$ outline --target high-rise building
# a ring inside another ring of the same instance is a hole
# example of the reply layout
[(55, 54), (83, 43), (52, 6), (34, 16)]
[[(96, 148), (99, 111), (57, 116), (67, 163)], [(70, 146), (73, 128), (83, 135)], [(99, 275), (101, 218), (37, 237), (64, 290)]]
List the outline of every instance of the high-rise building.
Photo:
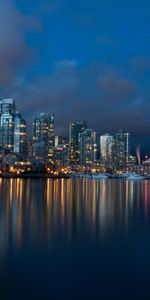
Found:
[(24, 119), (22, 119), (21, 115), (17, 113), (16, 113), (14, 117), (14, 141), (13, 152), (14, 152), (23, 158), (25, 158), (27, 153), (26, 152), (26, 123)]
[(59, 136), (55, 136), (55, 141), (54, 145), (56, 148), (59, 144)]
[(1, 148), (7, 150), (5, 151), (13, 152), (21, 157), (25, 157), (26, 137), (26, 124), (24, 119), (22, 119), (21, 115), (17, 112), (15, 107), (15, 103), (13, 99), (1, 99), (0, 102), (0, 146)]
[(101, 136), (100, 137), (100, 154), (101, 162), (107, 165), (107, 164), (111, 164), (112, 162), (112, 152), (113, 140), (113, 136), (108, 134), (109, 133), (105, 134)]
[(73, 165), (79, 164), (80, 160), (79, 140), (79, 134), (83, 132), (87, 127), (86, 123), (84, 122), (78, 121), (74, 121), (76, 122), (70, 123), (69, 128), (69, 160), (70, 164), (75, 164)]
[(15, 104), (13, 99), (1, 99), (0, 102), (0, 146), (11, 151), (13, 151), (14, 139), (14, 120), (15, 108)]
[(85, 165), (89, 166), (96, 162), (97, 156), (97, 147), (96, 138), (96, 134), (93, 130), (89, 129), (86, 129), (85, 131), (79, 134), (79, 140), (80, 158), (80, 163), (81, 165)]
[(113, 149), (113, 161), (114, 165), (118, 170), (122, 170), (126, 168), (127, 168), (128, 164), (129, 164), (130, 154), (130, 144), (129, 140), (130, 134), (121, 129), (122, 130), (119, 130), (117, 134), (116, 134), (114, 138)]
[(47, 157), (47, 153), (45, 149), (45, 146), (44, 142), (35, 142), (33, 143), (32, 144), (32, 158), (36, 159), (42, 162), (43, 163), (47, 163), (48, 158)]
[(56, 145), (58, 146), (54, 148), (54, 165), (58, 167), (59, 166), (63, 166), (67, 165), (67, 147), (65, 145), (61, 144), (58, 144), (60, 145)]
[[(33, 125), (33, 140), (34, 156), (43, 160), (43, 162), (51, 162), (51, 161), (53, 158), (53, 151), (55, 142), (54, 123), (54, 116), (53, 114), (49, 114), (41, 113), (39, 117), (34, 118)], [(39, 153), (40, 153), (40, 157), (39, 158)], [(36, 150), (37, 148), (37, 152), (36, 154)], [(40, 149), (41, 147), (41, 151)], [(41, 156), (42, 154), (42, 158)]]
[(29, 137), (26, 141), (26, 150), (27, 158), (30, 159), (32, 158), (32, 139), (30, 138)]

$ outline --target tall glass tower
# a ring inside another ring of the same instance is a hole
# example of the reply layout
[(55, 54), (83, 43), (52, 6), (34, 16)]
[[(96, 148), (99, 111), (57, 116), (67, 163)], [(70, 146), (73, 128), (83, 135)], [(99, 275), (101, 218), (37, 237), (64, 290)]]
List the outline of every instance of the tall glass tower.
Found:
[(74, 164), (75, 165), (80, 163), (80, 158), (79, 141), (79, 134), (83, 132), (87, 127), (86, 123), (84, 122), (79, 121), (75, 121), (75, 122), (70, 123), (69, 128), (69, 160), (70, 164)]
[(19, 154), (22, 158), (26, 158), (26, 127), (26, 123), (24, 119), (22, 119), (21, 115), (17, 113), (16, 113), (14, 117), (14, 142), (13, 151), (17, 154)]
[(80, 158), (80, 164), (83, 165), (91, 166), (95, 161), (96, 163), (97, 155), (97, 149), (96, 136), (96, 132), (90, 129), (86, 129), (84, 132), (79, 134), (79, 140)]
[(37, 158), (42, 160), (44, 162), (51, 162), (53, 159), (53, 152), (55, 141), (54, 122), (54, 116), (53, 114), (49, 114), (41, 113), (39, 117), (35, 117), (33, 121), (33, 147), (34, 151), (33, 152), (33, 156)]
[(113, 136), (108, 134), (109, 133), (105, 134), (101, 136), (100, 137), (100, 152), (101, 162), (107, 165), (107, 164), (111, 164), (112, 160), (112, 152), (113, 140)]
[(130, 139), (130, 134), (121, 129), (117, 133), (114, 138), (113, 149), (113, 159), (115, 167), (119, 170), (122, 170), (127, 168), (129, 163), (130, 153), (130, 144), (129, 137)]
[(21, 157), (25, 157), (26, 139), (26, 124), (24, 119), (22, 119), (21, 115), (17, 112), (15, 107), (15, 103), (13, 99), (1, 99), (0, 102), (0, 148), (8, 151), (13, 152)]

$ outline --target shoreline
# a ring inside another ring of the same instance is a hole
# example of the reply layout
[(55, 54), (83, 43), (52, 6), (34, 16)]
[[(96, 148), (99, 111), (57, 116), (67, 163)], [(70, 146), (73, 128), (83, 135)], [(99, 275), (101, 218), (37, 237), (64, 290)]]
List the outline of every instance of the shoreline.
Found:
[(107, 176), (103, 174), (99, 174), (100, 176), (101, 177), (90, 176), (90, 174), (86, 174), (82, 176), (75, 175), (67, 175), (63, 174), (59, 175), (45, 174), (41, 174), (35, 173), (27, 174), (21, 173), (23, 174), (4, 173), (1, 173), (0, 176), (1, 179), (15, 179), (19, 178), (28, 179), (49, 179), (47, 178), (54, 179), (83, 179), (85, 178), (90, 179), (94, 179), (98, 180), (103, 179), (115, 179), (113, 180), (119, 179), (124, 180), (124, 179), (128, 180), (130, 179), (134, 180), (145, 179), (150, 180), (150, 176), (148, 176), (140, 175), (136, 177), (136, 174), (134, 177), (134, 175), (130, 177), (126, 176), (118, 176), (113, 174), (107, 174)]
[(13, 174), (7, 173), (5, 174), (0, 174), (0, 178), (11, 178), (9, 179), (14, 178), (28, 178), (26, 179), (31, 178), (45, 178), (60, 179), (58, 178), (62, 179), (60, 178), (68, 179), (71, 177), (67, 175), (55, 175), (57, 176), (46, 174)]

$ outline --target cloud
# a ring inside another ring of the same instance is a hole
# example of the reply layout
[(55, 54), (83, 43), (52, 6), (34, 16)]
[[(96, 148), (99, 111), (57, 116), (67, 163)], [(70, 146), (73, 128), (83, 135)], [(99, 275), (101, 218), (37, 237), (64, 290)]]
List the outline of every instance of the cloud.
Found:
[[(32, 80), (29, 84), (23, 81), (21, 86), (20, 84), (20, 80), (17, 89), (14, 85), (12, 88), (12, 92), (15, 98), (22, 99), (19, 103), (20, 108), (21, 108), (28, 114), (35, 114), (40, 112), (42, 105), (46, 111), (47, 109), (56, 111), (63, 106), (64, 107), (66, 103), (70, 100), (72, 100), (72, 96), (77, 92), (79, 85), (79, 80), (77, 70), (77, 62), (73, 60), (64, 60), (60, 61), (56, 61), (54, 64), (52, 74), (47, 76), (40, 76)], [(23, 98), (28, 100), (23, 103)], [(17, 82), (18, 84), (18, 79)], [(16, 86), (16, 81), (15, 84)]]
[(116, 45), (116, 41), (113, 37), (105, 35), (103, 36), (98, 36), (97, 39), (97, 44), (100, 45), (104, 45), (107, 46), (105, 45), (112, 46)]
[(81, 25), (88, 26), (94, 25), (96, 21), (96, 19), (95, 15), (91, 14), (81, 14), (77, 13), (79, 14), (75, 14), (74, 19), (74, 21)]
[(13, 95), (16, 100), (18, 109), (22, 112), (27, 121), (31, 122), (33, 115), (37, 115), (42, 111), (53, 113), (55, 113), (56, 119), (56, 133), (68, 135), (68, 124), (73, 120), (86, 120), (88, 124), (88, 127), (92, 128), (99, 133), (114, 132), (120, 128), (124, 128), (133, 133), (148, 134), (150, 125), (149, 116), (149, 111), (150, 107), (148, 99), (140, 95), (139, 87), (137, 88), (135, 80), (131, 80), (120, 74), (120, 67), (118, 72), (113, 66), (100, 65), (94, 68), (95, 63), (81, 68), (76, 60), (69, 60), (65, 59), (54, 63), (52, 72), (48, 75), (39, 76), (30, 82), (23, 80), (17, 80), (10, 93)]
[(36, 9), (37, 11), (38, 9), (39, 13), (45, 13), (43, 14), (47, 13), (45, 14), (49, 13), (48, 14), (59, 10), (63, 5), (63, 2), (65, 1), (61, 0), (43, 0), (45, 1), (40, 1)]
[(28, 61), (31, 57), (31, 49), (29, 49), (26, 43), (26, 32), (31, 31), (40, 30), (40, 25), (39, 21), (35, 18), (30, 16), (26, 16), (19, 12), (16, 7), (12, 0), (1, 0), (0, 5), (0, 86), (6, 86), (10, 84), (16, 75), (17, 71), (23, 66), (25, 66)]
[(72, 73), (72, 71), (74, 72), (77, 67), (78, 64), (76, 60), (69, 60), (65, 59), (61, 61), (56, 61), (54, 64), (54, 71), (55, 73), (59, 72), (58, 73), (60, 72), (67, 73), (71, 71)]
[(150, 57), (135, 57), (131, 59), (130, 59), (128, 63), (130, 67), (134, 69), (137, 73), (137, 71), (139, 72), (150, 71)]
[(137, 89), (135, 82), (126, 78), (116, 76), (112, 75), (105, 75), (107, 76), (102, 76), (97, 79), (97, 85), (103, 95), (104, 95), (105, 99), (109, 99), (109, 102), (114, 101), (114, 100), (117, 101), (119, 100), (120, 102), (126, 100), (126, 101), (130, 99), (131, 97), (135, 96)]

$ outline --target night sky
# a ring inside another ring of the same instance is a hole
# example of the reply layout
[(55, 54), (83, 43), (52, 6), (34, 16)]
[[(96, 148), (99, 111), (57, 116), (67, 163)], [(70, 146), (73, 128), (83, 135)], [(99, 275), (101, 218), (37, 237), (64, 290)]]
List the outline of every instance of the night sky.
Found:
[(60, 134), (68, 134), (68, 123), (73, 120), (86, 120), (89, 126), (99, 133), (114, 132), (120, 128), (130, 131), (136, 138), (137, 143), (140, 142), (141, 136), (147, 136), (146, 146), (148, 149), (148, 138), (150, 131), (150, 23), (149, 19), (150, 7), (150, 0), (107, 0), (103, 1), (95, 0), (39, 0), (33, 1), (11, 0), (0, 0), (0, 85), (2, 97), (14, 97), (18, 108), (27, 121), (31, 122), (33, 116), (42, 111), (56, 113), (56, 131)]

